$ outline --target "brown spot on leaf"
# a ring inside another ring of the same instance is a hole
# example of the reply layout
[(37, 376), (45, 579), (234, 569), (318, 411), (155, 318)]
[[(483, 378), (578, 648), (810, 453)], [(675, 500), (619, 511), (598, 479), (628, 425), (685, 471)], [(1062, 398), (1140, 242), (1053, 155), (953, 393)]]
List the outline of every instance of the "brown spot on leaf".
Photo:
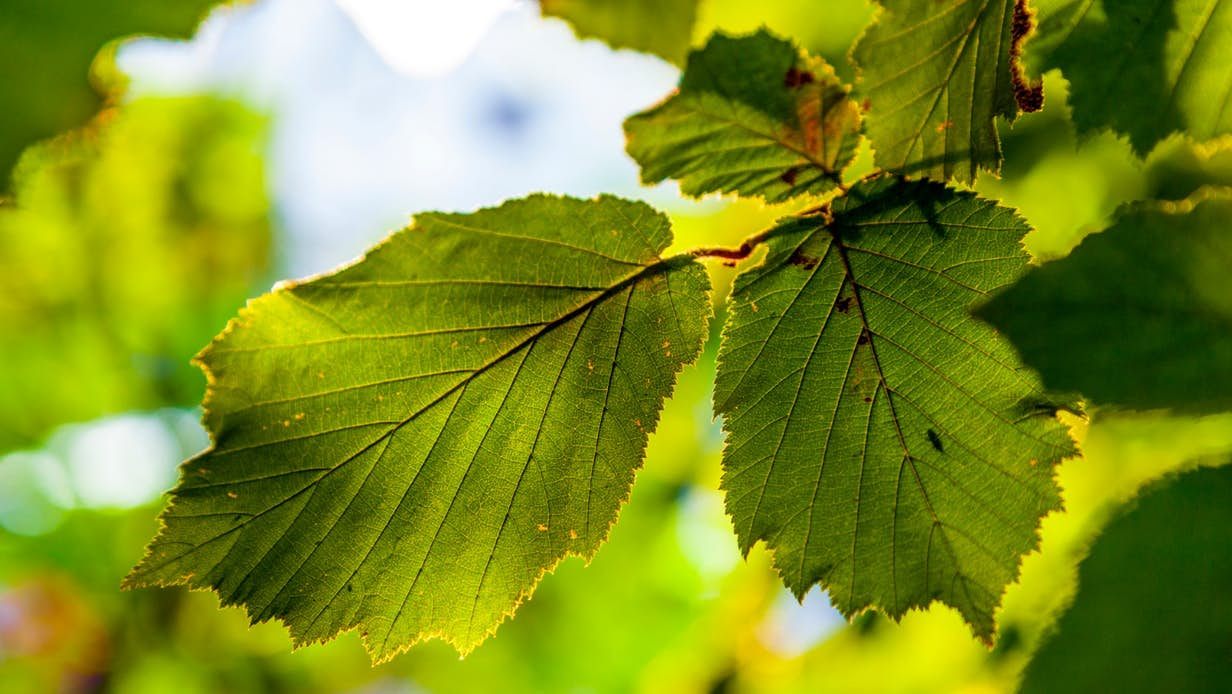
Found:
[(793, 166), (782, 173), (779, 178), (786, 184), (790, 186), (794, 186), (799, 172), (799, 167)]
[(862, 112), (867, 113), (870, 111), (872, 106), (870, 98), (867, 97), (862, 100), (861, 108)]
[(861, 331), (861, 333), (857, 341), (859, 345), (866, 345), (870, 343), (870, 337), (867, 329)]
[(1020, 110), (1027, 113), (1036, 112), (1042, 109), (1044, 97), (1042, 81), (1037, 80), (1033, 82), (1027, 79), (1021, 58), (1023, 45), (1033, 32), (1035, 27), (1034, 13), (1030, 8), (1027, 0), (1016, 0), (1012, 24), (1010, 55), (1010, 63), (1012, 86), (1017, 105)]
[(784, 85), (789, 88), (795, 89), (808, 84), (814, 83), (816, 79), (814, 75), (807, 71), (801, 70), (794, 66), (787, 70), (784, 79)]
[(839, 297), (835, 302), (835, 308), (839, 313), (846, 314), (850, 311), (850, 306), (852, 301), (852, 297)]
[(819, 259), (808, 255), (797, 249), (789, 259), (789, 263), (807, 270), (815, 268), (819, 262)]

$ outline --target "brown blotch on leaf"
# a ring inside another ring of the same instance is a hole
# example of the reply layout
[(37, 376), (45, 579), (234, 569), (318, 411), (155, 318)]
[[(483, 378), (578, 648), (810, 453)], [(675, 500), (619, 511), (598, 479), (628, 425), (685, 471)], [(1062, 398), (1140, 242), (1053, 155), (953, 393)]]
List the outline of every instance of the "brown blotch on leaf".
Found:
[(786, 184), (790, 186), (794, 186), (799, 172), (799, 167), (793, 166), (782, 173), (779, 178)]
[(799, 70), (797, 67), (793, 66), (787, 70), (784, 79), (784, 85), (789, 88), (798, 88), (807, 84), (813, 83), (817, 80), (814, 75), (807, 71)]
[(870, 337), (867, 328), (860, 333), (857, 341), (858, 345), (868, 345), (870, 342)]
[(789, 263), (807, 270), (815, 268), (819, 264), (819, 259), (808, 255), (797, 249), (789, 259)]
[(839, 313), (846, 314), (850, 311), (850, 306), (852, 301), (852, 297), (839, 297), (835, 302), (835, 308)]
[(872, 107), (870, 98), (866, 97), (862, 100), (861, 109), (863, 113), (868, 113)]
[(1038, 80), (1033, 82), (1027, 79), (1021, 59), (1023, 45), (1033, 32), (1035, 27), (1034, 12), (1028, 7), (1028, 0), (1016, 0), (1012, 24), (1010, 55), (1010, 66), (1013, 91), (1018, 108), (1025, 113), (1037, 112), (1042, 109), (1044, 97), (1042, 81)]

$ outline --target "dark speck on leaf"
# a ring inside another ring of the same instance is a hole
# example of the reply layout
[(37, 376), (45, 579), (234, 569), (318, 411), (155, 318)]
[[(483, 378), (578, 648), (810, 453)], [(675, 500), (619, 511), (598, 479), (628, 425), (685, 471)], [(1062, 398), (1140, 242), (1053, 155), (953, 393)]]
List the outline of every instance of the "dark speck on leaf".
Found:
[(861, 331), (861, 333), (857, 341), (859, 345), (866, 345), (870, 343), (870, 338), (867, 330)]
[(816, 81), (814, 75), (807, 71), (803, 71), (793, 66), (787, 70), (784, 80), (784, 85), (789, 88), (797, 88)]
[(928, 429), (926, 434), (931, 445), (940, 453), (944, 453), (944, 446), (938, 434), (932, 429)]
[(798, 250), (789, 259), (790, 264), (809, 270), (810, 270), (817, 266), (819, 260)]
[(795, 167), (793, 166), (785, 171), (780, 175), (780, 179), (786, 184), (790, 186), (794, 186), (799, 171), (799, 167)]
[(839, 313), (846, 314), (849, 312), (852, 299), (851, 297), (839, 297), (835, 302), (835, 308)]

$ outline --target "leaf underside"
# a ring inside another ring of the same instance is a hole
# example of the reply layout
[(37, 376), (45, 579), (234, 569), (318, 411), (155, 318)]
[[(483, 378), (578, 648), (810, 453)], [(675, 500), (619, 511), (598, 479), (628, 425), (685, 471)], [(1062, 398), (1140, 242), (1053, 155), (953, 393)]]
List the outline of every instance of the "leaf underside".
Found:
[(1124, 213), (1107, 231), (1086, 238), (1069, 256), (1033, 270), (979, 310), (978, 315), (991, 323), (1014, 343), (1026, 363), (1039, 371), (1048, 388), (1080, 392), (1100, 403), (1139, 409), (1167, 408), (1186, 413), (1212, 413), (1232, 409), (1232, 247), (1232, 200), (1225, 197), (1180, 204), (1168, 203), (1141, 205)]
[(465, 654), (477, 645), (530, 594), (540, 577), (566, 555), (593, 556), (615, 519), (678, 370), (699, 354), (710, 309), (705, 269), (689, 257), (659, 258), (671, 237), (667, 219), (644, 204), (606, 197), (590, 201), (538, 195), (471, 214), (424, 214), (347, 269), (305, 283), (287, 285), (253, 302), (199, 358), (210, 378), (206, 419), (214, 447), (186, 464), (148, 555), (126, 580), (129, 586), (178, 584), (215, 588), (225, 604), (243, 603), (254, 622), (275, 618), (285, 621), (297, 643), (325, 640), (357, 625), (374, 660), (384, 660), (427, 636), (443, 638)]
[(1135, 150), (1143, 155), (1172, 132), (1183, 131), (1200, 141), (1232, 132), (1232, 72), (1227, 68), (1232, 51), (1232, 3), (1227, 0), (1118, 0), (1114, 2), (1076, 1), (1065, 4), (1049, 2), (1050, 14), (1041, 20), (1050, 32), (1065, 37), (1042, 62), (1046, 69), (1059, 68), (1070, 83), (1073, 120), (1080, 133), (1109, 128), (1128, 136)]
[(867, 133), (874, 147), (876, 164), (884, 170), (941, 181), (952, 178), (971, 183), (981, 168), (998, 173), (1002, 157), (994, 119), (999, 116), (1012, 121), (1020, 111), (1038, 111), (1042, 106), (1042, 86), (1027, 82), (1018, 59), (1033, 22), (1025, 0), (879, 0), (882, 12), (853, 49), (852, 56), (862, 71), (863, 92), (868, 95)]
[(579, 38), (599, 38), (614, 48), (626, 48), (657, 55), (674, 64), (683, 65), (688, 52), (696, 19), (698, 0), (539, 0), (543, 16), (555, 16), (566, 20)]
[(677, 178), (684, 194), (694, 196), (717, 192), (763, 197), (769, 202), (781, 202), (801, 194), (819, 194), (833, 189), (841, 180), (841, 172), (851, 163), (860, 137), (860, 110), (826, 62), (802, 54), (796, 46), (763, 30), (743, 38), (716, 33), (704, 48), (691, 54), (678, 91), (661, 104), (626, 120), (627, 150), (640, 166), (642, 181), (649, 184)]
[(1006, 585), (1016, 578), (1020, 556), (1036, 547), (1039, 518), (1061, 506), (1052, 466), (1075, 449), (1054, 411), (1063, 405), (1044, 396), (1034, 375), (1020, 367), (1009, 345), (968, 313), (971, 304), (1017, 277), (1028, 263), (1019, 241), (1028, 228), (1012, 211), (932, 183), (908, 183), (884, 178), (857, 185), (825, 213), (787, 220), (771, 234), (765, 262), (737, 277), (719, 359), (715, 403), (729, 436), (724, 454), (722, 488), (743, 551), (764, 540), (786, 585), (799, 597), (819, 581), (845, 616), (876, 606), (894, 617), (938, 599), (958, 609), (980, 639), (991, 641), (995, 629), (993, 615)]

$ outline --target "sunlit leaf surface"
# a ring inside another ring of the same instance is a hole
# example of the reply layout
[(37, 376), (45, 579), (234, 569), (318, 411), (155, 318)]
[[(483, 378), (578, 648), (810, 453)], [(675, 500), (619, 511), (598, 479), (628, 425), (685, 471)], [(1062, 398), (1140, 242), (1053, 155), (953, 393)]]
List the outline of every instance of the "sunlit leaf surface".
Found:
[(697, 13), (698, 0), (539, 0), (543, 15), (564, 18), (580, 38), (599, 38), (615, 48), (626, 48), (654, 54), (678, 65), (683, 64), (688, 51)]
[(968, 182), (974, 180), (979, 169), (1000, 171), (1001, 151), (994, 120), (997, 116), (1012, 121), (1020, 111), (1037, 111), (1042, 105), (1042, 85), (1029, 83), (1020, 68), (1019, 55), (1033, 23), (1025, 0), (879, 0), (881, 13), (852, 51), (863, 75), (862, 91), (868, 96), (868, 134), (873, 143), (877, 164), (887, 170), (943, 181), (952, 177)]
[(820, 193), (833, 189), (841, 180), (842, 170), (851, 163), (860, 134), (860, 110), (826, 62), (804, 55), (789, 42), (763, 31), (743, 38), (716, 34), (705, 48), (692, 54), (677, 92), (659, 106), (627, 119), (628, 152), (641, 165), (643, 182), (656, 183), (669, 178), (680, 180), (681, 190), (688, 195), (724, 192), (763, 197), (770, 202), (779, 202), (801, 194)]
[(216, 588), (225, 603), (243, 603), (254, 620), (281, 618), (299, 643), (326, 639), (357, 625), (374, 659), (385, 659), (424, 637), (441, 637), (468, 653), (529, 595), (542, 574), (567, 555), (593, 556), (617, 516), (678, 369), (698, 356), (709, 311), (706, 272), (690, 257), (659, 258), (671, 238), (667, 219), (644, 204), (605, 197), (590, 201), (539, 195), (467, 215), (427, 213), (346, 270), (302, 284), (290, 284), (252, 303), (200, 357), (212, 380), (205, 408), (215, 448), (185, 464), (161, 533), (127, 582), (132, 585), (185, 583)]
[(1232, 51), (1232, 2), (1221, 0), (1123, 0), (1100, 2), (1093, 0), (1052, 1), (1045, 3), (1041, 23), (1041, 39), (1059, 44), (1048, 48), (1042, 64), (1045, 69), (1060, 68), (1070, 85), (1074, 121), (1080, 133), (1109, 128), (1128, 136), (1135, 149), (1143, 155), (1174, 131), (1185, 131), (1199, 141), (1232, 132), (1232, 70), (1227, 69)]
[(994, 614), (1006, 585), (1017, 577), (1019, 557), (1036, 546), (1039, 518), (1061, 505), (1051, 472), (1056, 461), (1074, 451), (1066, 430), (1053, 415), (1060, 405), (1043, 396), (1038, 381), (1018, 364), (1008, 343), (967, 313), (971, 304), (1016, 278), (1027, 266), (1020, 242), (1028, 227), (1009, 209), (929, 183), (905, 183), (885, 178), (856, 186), (824, 212), (787, 221), (771, 233), (767, 260), (737, 278), (720, 355), (715, 401), (729, 436), (723, 460), (727, 508), (744, 551), (764, 540), (786, 585), (799, 597), (819, 581), (840, 610), (851, 616), (872, 605), (896, 617), (937, 600), (956, 607), (981, 639), (992, 641)]

